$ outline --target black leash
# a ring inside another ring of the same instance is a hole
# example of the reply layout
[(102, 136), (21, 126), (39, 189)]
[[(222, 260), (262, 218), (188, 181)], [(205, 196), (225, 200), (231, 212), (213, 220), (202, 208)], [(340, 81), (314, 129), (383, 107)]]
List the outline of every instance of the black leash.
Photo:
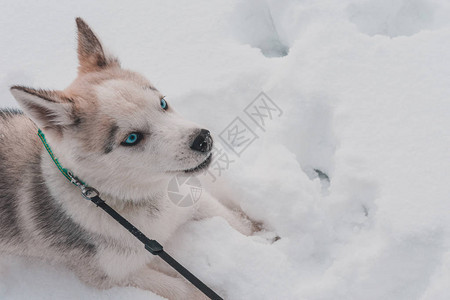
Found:
[[(185, 268), (173, 258), (163, 250), (163, 246), (156, 241), (150, 239), (107, 204), (98, 196), (98, 192), (94, 189), (83, 191), (83, 196), (88, 200), (92, 201), (96, 206), (101, 208), (144, 244), (146, 250), (152, 254), (158, 256), (167, 263), (209, 298), (213, 300), (224, 300), (221, 297)], [(95, 196), (89, 196), (92, 192)]]
[(44, 133), (39, 129), (38, 134), (47, 151), (58, 168), (61, 172), (69, 181), (80, 189), (84, 198), (91, 201), (106, 212), (144, 244), (146, 250), (152, 254), (160, 257), (180, 274), (190, 282), (204, 294), (213, 300), (224, 300), (194, 275), (163, 250), (163, 246), (155, 240), (152, 240), (147, 237), (139, 230), (103, 201), (99, 196), (99, 192), (95, 189), (87, 185), (75, 176), (73, 174), (70, 170), (63, 168), (54, 154), (46, 140)]

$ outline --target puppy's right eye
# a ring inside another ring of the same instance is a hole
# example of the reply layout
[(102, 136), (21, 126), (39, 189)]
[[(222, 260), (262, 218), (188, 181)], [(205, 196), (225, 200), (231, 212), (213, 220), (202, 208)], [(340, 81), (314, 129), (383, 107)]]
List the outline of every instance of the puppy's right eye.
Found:
[(144, 136), (140, 133), (134, 132), (130, 134), (129, 134), (125, 140), (120, 144), (123, 146), (134, 146), (138, 144), (139, 144), (143, 137)]

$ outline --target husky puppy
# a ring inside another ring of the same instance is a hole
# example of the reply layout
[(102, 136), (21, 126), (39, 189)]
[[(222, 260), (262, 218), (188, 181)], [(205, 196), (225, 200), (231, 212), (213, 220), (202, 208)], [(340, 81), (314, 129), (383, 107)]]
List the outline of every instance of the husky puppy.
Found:
[(94, 33), (82, 19), (77, 18), (79, 67), (78, 76), (69, 87), (61, 91), (44, 90), (14, 85), (10, 90), (26, 114), (16, 110), (0, 110), (0, 252), (42, 258), (65, 264), (87, 284), (101, 289), (116, 286), (133, 286), (151, 291), (170, 299), (199, 299), (203, 297), (199, 291), (185, 280), (156, 266), (155, 260), (159, 260), (146, 251), (141, 243), (106, 213), (81, 197), (79, 190), (62, 175), (37, 136), (38, 127), (44, 132), (51, 149), (63, 167), (72, 171), (77, 177), (98, 190), (104, 200), (148, 236), (163, 244), (167, 242), (180, 225), (192, 219), (220, 216), (241, 233), (248, 235), (252, 233), (252, 223), (244, 216), (226, 207), (210, 195), (203, 193), (202, 199), (190, 208), (179, 208), (170, 201), (167, 191), (168, 181), (178, 174), (192, 174), (203, 171), (211, 161), (212, 138), (208, 130), (179, 116), (156, 87), (140, 74), (121, 68), (119, 60), (108, 54)]

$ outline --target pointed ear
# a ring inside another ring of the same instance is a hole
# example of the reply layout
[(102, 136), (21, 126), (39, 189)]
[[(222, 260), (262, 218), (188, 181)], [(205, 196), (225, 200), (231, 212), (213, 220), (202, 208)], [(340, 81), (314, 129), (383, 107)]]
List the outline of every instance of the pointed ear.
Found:
[(112, 56), (106, 55), (103, 47), (97, 37), (87, 24), (80, 18), (76, 18), (76, 20), (78, 31), (78, 48), (79, 68), (79, 72), (83, 73), (99, 71), (110, 66), (119, 66), (118, 60)]
[(37, 90), (25, 87), (18, 86), (14, 86), (9, 89), (24, 111), (34, 122), (40, 129), (57, 131), (58, 133), (62, 133), (62, 129), (66, 126), (75, 124), (77, 120), (73, 112), (73, 101), (63, 96), (60, 92), (54, 91)]

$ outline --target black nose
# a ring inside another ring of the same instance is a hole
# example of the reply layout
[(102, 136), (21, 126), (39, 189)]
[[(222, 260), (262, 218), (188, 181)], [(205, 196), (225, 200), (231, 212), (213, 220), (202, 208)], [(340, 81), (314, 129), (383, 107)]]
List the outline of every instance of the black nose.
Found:
[(209, 131), (205, 129), (201, 129), (200, 133), (197, 136), (193, 142), (190, 147), (193, 150), (203, 152), (208, 152), (212, 149), (213, 143), (213, 141)]

